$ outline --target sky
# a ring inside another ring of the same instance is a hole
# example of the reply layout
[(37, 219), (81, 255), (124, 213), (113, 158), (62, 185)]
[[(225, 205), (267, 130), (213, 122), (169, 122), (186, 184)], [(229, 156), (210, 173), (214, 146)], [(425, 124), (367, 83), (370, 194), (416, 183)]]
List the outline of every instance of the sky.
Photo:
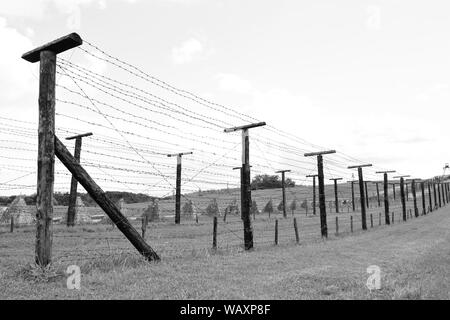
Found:
[[(78, 32), (83, 39), (173, 85), (262, 120), (295, 136), (318, 145), (344, 152), (362, 161), (422, 178), (442, 174), (443, 165), (450, 160), (450, 151), (447, 147), (450, 92), (450, 43), (447, 39), (450, 28), (450, 4), (446, 1), (364, 1), (342, 1), (320, 0), (316, 1), (190, 0), (18, 0), (0, 2), (0, 38), (3, 46), (0, 52), (0, 101), (3, 117), (37, 122), (38, 67), (19, 58), (24, 52), (71, 32)], [(77, 51), (63, 56), (101, 74), (117, 75), (108, 66)], [(1, 183), (21, 174), (9, 173), (0, 167)]]

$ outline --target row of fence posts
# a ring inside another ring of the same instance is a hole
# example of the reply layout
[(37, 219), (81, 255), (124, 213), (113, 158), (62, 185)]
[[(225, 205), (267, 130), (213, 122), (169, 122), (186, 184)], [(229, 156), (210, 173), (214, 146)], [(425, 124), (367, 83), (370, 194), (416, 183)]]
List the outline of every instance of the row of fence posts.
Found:
[[(419, 211), (417, 207), (417, 202), (415, 189), (415, 185), (414, 180), (411, 185), (414, 203), (414, 208), (407, 211), (407, 213), (404, 217), (404, 222), (408, 219), (416, 218), (420, 216)], [(436, 207), (442, 206), (442, 202), (445, 206), (450, 200), (450, 188), (448, 184), (445, 184), (445, 186), (437, 187), (442, 189), (442, 199), (443, 199), (441, 203), (436, 203)], [(214, 217), (213, 222), (213, 249), (217, 249), (217, 217)], [(424, 189), (423, 182), (422, 183), (422, 198), (423, 210), (422, 215), (425, 215), (433, 210), (431, 204), (428, 208), (428, 213), (426, 209)], [(279, 223), (278, 219), (275, 219), (274, 240), (274, 244), (277, 245), (279, 244)], [(294, 216), (293, 223), (295, 238), (297, 244), (300, 243), (299, 231), (298, 230), (297, 220)], [(387, 225), (395, 223), (395, 212), (393, 211), (386, 221)], [(335, 218), (335, 235), (338, 236), (339, 234), (339, 218), (337, 215)], [(354, 216), (350, 216), (350, 232), (354, 233), (353, 217)], [(370, 219), (370, 227), (373, 228), (374, 226), (374, 218), (372, 213), (369, 215)], [(378, 225), (381, 226), (382, 224), (382, 214), (383, 213), (379, 212), (378, 217)], [(415, 210), (413, 215), (413, 209)]]

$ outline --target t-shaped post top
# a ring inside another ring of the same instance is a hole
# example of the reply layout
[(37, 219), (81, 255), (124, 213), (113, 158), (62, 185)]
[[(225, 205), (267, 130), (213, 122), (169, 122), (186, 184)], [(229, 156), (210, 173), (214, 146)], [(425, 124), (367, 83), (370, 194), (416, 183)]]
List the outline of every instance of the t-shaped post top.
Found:
[(67, 137), (66, 140), (71, 140), (79, 138), (88, 137), (86, 136), (91, 136), (94, 134), (91, 132), (87, 133), (86, 133), (73, 136)]
[(371, 164), (364, 164), (362, 165), (358, 165), (348, 166), (348, 169), (352, 169), (366, 167), (370, 167), (373, 165)]
[(331, 178), (328, 180), (336, 181), (343, 180), (343, 178)]
[(337, 152), (334, 150), (329, 150), (327, 151), (315, 152), (309, 153), (305, 153), (304, 155), (305, 157), (316, 156), (326, 154), (333, 154)]
[(194, 152), (186, 152), (182, 153), (168, 154), (167, 157), (169, 157), (180, 156), (180, 157), (184, 155), (194, 154), (192, 153)]
[(72, 33), (48, 43), (44, 45), (34, 49), (22, 55), (23, 59), (32, 63), (40, 61), (40, 53), (43, 51), (50, 51), (56, 54), (58, 54), (78, 46), (82, 44), (82, 40), (80, 36), (76, 33)]
[(280, 170), (278, 171), (274, 172), (276, 173), (280, 173), (291, 172), (291, 170)]
[(229, 132), (233, 132), (241, 130), (246, 130), (252, 128), (263, 126), (267, 125), (266, 124), (266, 122), (258, 122), (260, 123), (255, 123), (247, 125), (236, 127), (224, 129), (224, 132), (229, 133)]
[(317, 177), (318, 177), (318, 174), (313, 174), (315, 175), (308, 175), (306, 176), (307, 178), (314, 177), (312, 178)]
[(398, 176), (394, 176), (393, 178), (403, 178), (410, 177), (410, 175), (402, 175)]

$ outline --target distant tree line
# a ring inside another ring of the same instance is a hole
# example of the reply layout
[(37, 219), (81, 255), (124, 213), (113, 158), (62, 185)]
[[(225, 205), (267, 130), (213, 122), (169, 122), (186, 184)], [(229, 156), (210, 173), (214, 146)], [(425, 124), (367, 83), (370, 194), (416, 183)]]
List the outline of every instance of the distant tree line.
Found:
[[(115, 191), (106, 191), (105, 193), (111, 201), (115, 203), (123, 198), (125, 203), (136, 203), (147, 202), (151, 201), (156, 198), (140, 193), (136, 194), (136, 193), (125, 192)], [(55, 204), (63, 206), (68, 206), (70, 194), (68, 192), (64, 193), (57, 192), (59, 193), (54, 193)], [(95, 206), (95, 201), (86, 193), (78, 193), (78, 195), (86, 206)], [(5, 206), (9, 205), (14, 199), (17, 196), (2, 196), (0, 199), (0, 205)], [(24, 199), (27, 205), (36, 205), (36, 194), (32, 195), (24, 196)]]

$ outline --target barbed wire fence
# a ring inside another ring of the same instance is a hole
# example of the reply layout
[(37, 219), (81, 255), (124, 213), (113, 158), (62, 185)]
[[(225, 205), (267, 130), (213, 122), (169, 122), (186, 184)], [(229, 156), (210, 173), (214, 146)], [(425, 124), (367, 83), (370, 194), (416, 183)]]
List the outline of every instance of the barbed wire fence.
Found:
[[(144, 214), (157, 206), (157, 216), (145, 228), (146, 241), (165, 258), (193, 256), (221, 251), (243, 250), (243, 231), (239, 208), (241, 197), (239, 171), (232, 170), (241, 163), (240, 138), (235, 134), (223, 134), (224, 128), (260, 120), (227, 106), (202, 98), (190, 91), (178, 88), (106, 52), (85, 39), (84, 44), (75, 48), (69, 59), (64, 58), (64, 54), (58, 55), (56, 66), (56, 136), (64, 137), (90, 131), (94, 135), (83, 141), (80, 163), (101, 186), (103, 190), (128, 192), (149, 195), (159, 200), (145, 203), (122, 205), (120, 209), (126, 218), (137, 230), (141, 229)], [(312, 209), (320, 204), (314, 200), (310, 179), (306, 177), (318, 171), (314, 159), (305, 158), (304, 153), (326, 149), (269, 125), (252, 132), (251, 175), (275, 174), (277, 170), (288, 168), (287, 177), (296, 183), (295, 187), (286, 186), (287, 219), (282, 216), (282, 192), (278, 189), (253, 190), (251, 196), (253, 203), (252, 225), (255, 247), (322, 241), (319, 217)], [(135, 249), (113, 224), (109, 222), (101, 208), (95, 205), (83, 208), (91, 223), (79, 222), (76, 228), (66, 228), (67, 206), (54, 205), (53, 249), (54, 261), (73, 262), (94, 260), (107, 256), (138, 255)], [(0, 192), (12, 195), (26, 191), (32, 193), (36, 190), (36, 166), (38, 150), (37, 123), (0, 116), (1, 173)], [(360, 197), (356, 182), (353, 190), (349, 181), (354, 180), (348, 165), (363, 161), (339, 152), (327, 156), (324, 163), (326, 179), (341, 178), (348, 181), (337, 185), (337, 191), (332, 184), (325, 184), (329, 238), (338, 237), (361, 230)], [(33, 260), (35, 244), (34, 226), (2, 220), (0, 226), (1, 237), (6, 243), (0, 248), (1, 256), (12, 260)], [(374, 183), (366, 183), (367, 209), (370, 229), (385, 225), (382, 196)], [(183, 214), (180, 226), (174, 223), (176, 168), (171, 158), (166, 155), (188, 150), (193, 154), (184, 159), (181, 180)], [(427, 202), (424, 214), (441, 205), (441, 192), (438, 203), (435, 189), (428, 187), (428, 180), (424, 193), (418, 192), (415, 205), (412, 198), (406, 201), (407, 219), (411, 218), (424, 198)], [(55, 162), (54, 192), (64, 193), (69, 192), (72, 175), (60, 161)], [(398, 182), (397, 189), (389, 190), (390, 212), (394, 224), (404, 220)], [(364, 180), (384, 184), (376, 172), (385, 168), (374, 166), (364, 171)], [(448, 202), (448, 184), (437, 184), (438, 191), (442, 186), (442, 204)], [(216, 215), (217, 219), (216, 245), (212, 250), (213, 222)], [(104, 66), (108, 72), (97, 71), (92, 66)], [(394, 200), (393, 190), (399, 192)], [(85, 65), (89, 58), (91, 68)], [(81, 186), (80, 193), (87, 193)], [(336, 206), (335, 193), (339, 198)]]

